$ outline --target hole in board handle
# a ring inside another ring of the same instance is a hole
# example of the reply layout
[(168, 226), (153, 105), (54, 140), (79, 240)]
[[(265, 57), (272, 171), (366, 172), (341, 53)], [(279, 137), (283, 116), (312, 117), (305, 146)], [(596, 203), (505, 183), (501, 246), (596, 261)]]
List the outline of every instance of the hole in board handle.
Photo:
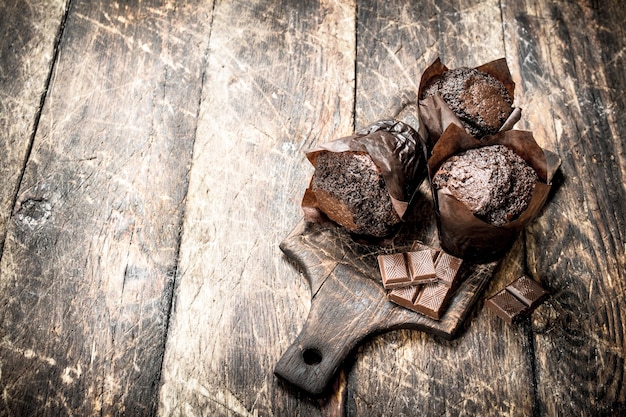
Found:
[(321, 353), (319, 350), (312, 348), (308, 348), (310, 349), (305, 349), (302, 354), (302, 357), (304, 361), (307, 365), (315, 365), (319, 364), (322, 360), (323, 358)]

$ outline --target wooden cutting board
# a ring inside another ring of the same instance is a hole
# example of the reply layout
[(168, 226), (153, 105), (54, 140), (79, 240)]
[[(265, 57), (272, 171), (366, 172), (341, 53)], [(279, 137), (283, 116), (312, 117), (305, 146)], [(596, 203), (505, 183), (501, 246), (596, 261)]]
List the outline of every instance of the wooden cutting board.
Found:
[(301, 332), (279, 360), (275, 368), (276, 374), (310, 394), (317, 395), (324, 392), (348, 354), (362, 341), (370, 336), (397, 329), (412, 329), (424, 331), (449, 339), (454, 337), (467, 315), (487, 284), (499, 262), (484, 264), (464, 264), (461, 273), (462, 282), (441, 320), (434, 320), (388, 301), (382, 284), (377, 262), (377, 254), (407, 251), (416, 239), (438, 248), (438, 243), (432, 203), (427, 192), (427, 188), (423, 185), (411, 217), (389, 246), (366, 245), (355, 242), (343, 229), (301, 222), (279, 246), (288, 258), (295, 262), (309, 282), (312, 296), (310, 312)]

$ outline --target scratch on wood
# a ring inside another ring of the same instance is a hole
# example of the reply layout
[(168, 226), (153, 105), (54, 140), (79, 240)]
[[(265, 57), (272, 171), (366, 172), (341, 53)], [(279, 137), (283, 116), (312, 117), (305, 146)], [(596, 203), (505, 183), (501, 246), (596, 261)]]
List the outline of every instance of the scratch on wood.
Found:
[[(132, 49), (134, 45), (135, 41), (133, 37), (124, 35), (124, 33), (114, 26), (106, 25), (92, 18), (87, 16), (80, 13), (76, 13), (76, 17), (86, 21), (98, 28), (106, 32), (117, 36), (121, 38), (125, 43), (128, 49)], [(110, 17), (105, 13), (105, 17), (110, 21)]]
[[(221, 407), (224, 411), (231, 412), (243, 417), (255, 417), (258, 415), (256, 412), (250, 413), (232, 391), (225, 388), (219, 387), (211, 391), (205, 386), (201, 384), (196, 378), (183, 381), (179, 381), (181, 386), (185, 386), (191, 391), (203, 397), (213, 403)], [(184, 404), (181, 408), (190, 410), (195, 409), (194, 404)], [(168, 414), (168, 410), (164, 410), (165, 415)]]

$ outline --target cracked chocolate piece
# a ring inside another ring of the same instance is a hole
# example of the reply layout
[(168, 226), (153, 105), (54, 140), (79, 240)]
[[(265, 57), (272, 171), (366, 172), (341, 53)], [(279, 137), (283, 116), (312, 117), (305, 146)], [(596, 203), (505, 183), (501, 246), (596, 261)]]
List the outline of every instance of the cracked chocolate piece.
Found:
[(445, 312), (454, 290), (450, 287), (439, 282), (432, 282), (418, 286), (413, 286), (393, 289), (387, 295), (389, 300), (399, 305), (411, 310), (422, 314), (433, 319), (438, 320), (442, 317)]
[(430, 250), (422, 251), (381, 255), (378, 256), (379, 267), (384, 288), (388, 289), (421, 284), (437, 280), (435, 269)]
[(443, 251), (441, 251), (438, 256), (435, 265), (435, 269), (437, 281), (422, 286), (421, 290), (414, 303), (414, 310), (438, 321), (444, 313), (451, 298), (457, 286), (462, 264), (462, 260)]
[(388, 299), (393, 302), (401, 306), (411, 310), (415, 310), (414, 302), (419, 292), (420, 288), (419, 286), (411, 286), (407, 287), (392, 289), (387, 295)]
[(435, 282), (433, 283), (423, 285), (414, 303), (414, 310), (434, 319), (439, 320), (444, 313), (453, 291), (451, 287), (446, 285), (441, 282)]
[(514, 295), (518, 299), (531, 309), (535, 309), (540, 304), (547, 298), (548, 292), (544, 289), (535, 281), (524, 275), (523, 275), (507, 286), (506, 289)]

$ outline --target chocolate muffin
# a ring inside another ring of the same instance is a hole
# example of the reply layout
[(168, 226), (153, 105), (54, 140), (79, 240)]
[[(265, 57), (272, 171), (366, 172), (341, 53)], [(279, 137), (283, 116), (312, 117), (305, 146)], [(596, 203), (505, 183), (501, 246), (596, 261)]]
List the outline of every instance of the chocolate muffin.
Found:
[(373, 243), (379, 239), (388, 237), (397, 231), (402, 219), (417, 188), (426, 175), (426, 160), (419, 148), (419, 136), (411, 126), (395, 119), (384, 119), (371, 124), (357, 131), (352, 135), (326, 142), (307, 152), (307, 157), (315, 169), (310, 185), (306, 191), (302, 203), (306, 222), (324, 223), (330, 220), (352, 232), (360, 240)]
[(317, 199), (320, 208), (330, 219), (356, 234), (370, 235), (377, 237), (388, 236), (401, 221), (392, 204), (391, 198), (379, 169), (368, 154), (361, 152), (323, 152), (317, 156), (316, 169), (312, 180), (311, 187)]
[(440, 76), (434, 78), (422, 91), (420, 100), (438, 93), (460, 120), (467, 131), (472, 135), (478, 138), (497, 133), (513, 110), (511, 98), (503, 83), (491, 75), (477, 69), (461, 67), (443, 72)]
[(538, 179), (536, 172), (519, 156), (504, 145), (493, 145), (468, 150), (453, 156), (443, 163), (434, 176), (432, 182), (434, 187), (438, 189), (447, 188), (454, 197), (461, 202), (477, 217), (486, 222), (496, 226), (501, 226), (517, 218), (527, 207), (532, 197), (535, 183)]

